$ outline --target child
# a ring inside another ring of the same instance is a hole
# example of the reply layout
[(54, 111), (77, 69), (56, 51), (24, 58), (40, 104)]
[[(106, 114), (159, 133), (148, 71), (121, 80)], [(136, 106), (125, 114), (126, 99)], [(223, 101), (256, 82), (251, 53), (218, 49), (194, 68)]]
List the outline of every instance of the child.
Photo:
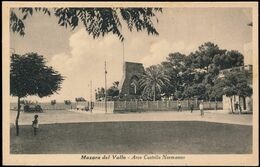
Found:
[(34, 118), (33, 122), (32, 120), (32, 125), (34, 132), (34, 136), (36, 136), (37, 132), (38, 127), (39, 129), (38, 120), (38, 115), (35, 115)]
[(203, 100), (202, 100), (199, 105), (200, 110), (201, 114), (202, 117), (204, 115), (203, 106)]

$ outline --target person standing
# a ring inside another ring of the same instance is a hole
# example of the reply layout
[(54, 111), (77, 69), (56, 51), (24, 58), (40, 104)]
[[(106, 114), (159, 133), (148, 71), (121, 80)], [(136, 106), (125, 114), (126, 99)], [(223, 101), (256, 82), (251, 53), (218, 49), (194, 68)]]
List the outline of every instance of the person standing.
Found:
[(203, 100), (202, 100), (199, 105), (200, 110), (201, 114), (202, 117), (204, 115), (204, 111)]
[(38, 115), (35, 115), (34, 118), (33, 122), (32, 120), (32, 124), (34, 135), (35, 137), (37, 133), (37, 131), (38, 127), (39, 129), (38, 119)]
[(182, 111), (182, 107), (180, 101), (178, 101), (178, 112)]

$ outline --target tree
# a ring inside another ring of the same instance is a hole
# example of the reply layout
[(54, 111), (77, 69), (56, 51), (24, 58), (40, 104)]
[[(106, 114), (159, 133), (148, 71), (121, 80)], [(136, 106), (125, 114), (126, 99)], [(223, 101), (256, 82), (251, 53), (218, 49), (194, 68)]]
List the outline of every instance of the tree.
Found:
[(96, 91), (96, 100), (100, 101), (101, 99), (105, 97), (105, 90), (102, 86), (100, 89), (99, 87)]
[(79, 97), (74, 99), (76, 100), (74, 101), (79, 102), (86, 102), (85, 98), (81, 97)]
[(162, 87), (166, 86), (166, 85), (170, 84), (170, 80), (169, 76), (164, 73), (161, 66), (150, 66), (145, 70), (145, 74), (141, 76), (139, 83), (140, 83), (141, 88), (143, 88), (143, 90), (142, 94), (148, 93), (148, 96), (153, 96), (153, 101), (157, 100), (156, 99), (156, 96), (157, 94), (162, 92)]
[(69, 100), (64, 100), (65, 105), (70, 105), (71, 109), (72, 109), (71, 101)]
[(51, 100), (51, 104), (54, 108), (55, 110), (56, 100)]
[(64, 104), (69, 105), (71, 105), (71, 101), (69, 100), (64, 100)]
[(56, 104), (56, 100), (51, 100), (51, 105), (55, 105)]
[(95, 38), (100, 36), (104, 36), (110, 33), (117, 35), (122, 42), (124, 39), (122, 32), (122, 23), (125, 22), (127, 26), (127, 28), (131, 31), (135, 30), (138, 31), (146, 30), (148, 34), (153, 34), (157, 35), (159, 34), (154, 26), (153, 20), (154, 18), (158, 22), (156, 15), (157, 12), (162, 12), (162, 8), (50, 8), (20, 8), (17, 10), (11, 8), (10, 17), (10, 29), (14, 32), (18, 32), (21, 36), (25, 35), (25, 26), (24, 22), (28, 17), (33, 15), (33, 13), (38, 12), (42, 12), (50, 16), (53, 15), (58, 18), (58, 25), (62, 26), (66, 28), (69, 27), (73, 30), (80, 24), (84, 26), (86, 31)]
[(11, 58), (10, 73), (10, 95), (18, 97), (18, 109), (15, 123), (16, 125), (16, 135), (19, 136), (19, 126), (18, 121), (19, 123), (20, 109), (20, 99), (32, 95), (36, 95), (40, 97), (48, 96), (52, 94), (57, 93), (57, 91), (61, 89), (61, 84), (65, 77), (62, 76), (50, 66), (46, 66), (46, 61), (43, 56), (36, 53), (26, 53), (28, 54), (20, 55), (16, 54), (12, 54)]
[(119, 95), (119, 90), (118, 85), (119, 87), (119, 81), (116, 81), (112, 83), (114, 84), (107, 90), (107, 95), (112, 97), (113, 98)]
[(169, 84), (163, 87), (163, 92), (168, 96), (172, 95), (170, 94), (176, 94), (178, 98), (179, 97), (182, 95), (178, 93), (176, 93), (176, 91), (181, 92), (181, 91), (183, 88), (183, 80), (181, 76), (185, 70), (186, 69), (185, 64), (186, 55), (182, 54), (178, 52), (174, 52), (176, 53), (170, 53), (167, 58), (166, 56), (166, 61), (164, 61), (161, 63), (164, 73), (169, 76), (169, 79), (171, 84)]

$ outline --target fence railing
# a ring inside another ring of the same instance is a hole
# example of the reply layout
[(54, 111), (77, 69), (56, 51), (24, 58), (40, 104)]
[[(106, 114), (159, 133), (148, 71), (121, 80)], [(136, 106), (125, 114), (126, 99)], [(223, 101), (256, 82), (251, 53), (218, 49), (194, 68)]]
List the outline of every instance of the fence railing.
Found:
[[(107, 103), (107, 111), (112, 112), (134, 111), (178, 111), (178, 102), (176, 101), (113, 101), (115, 102), (110, 101), (108, 102)], [(213, 110), (217, 109), (218, 110), (222, 110), (223, 108), (223, 103), (220, 101), (216, 102), (206, 101), (207, 102), (203, 102), (204, 109), (207, 110)], [(191, 105), (191, 101), (187, 100), (182, 100), (184, 101), (180, 101), (182, 110), (189, 110)], [(100, 110), (104, 111), (105, 109), (105, 102), (95, 102), (94, 105), (94, 110)], [(199, 107), (199, 103), (196, 101), (193, 102), (194, 108), (195, 110), (200, 108)]]
[[(107, 104), (107, 113), (119, 112), (130, 111), (177, 111), (178, 109), (178, 102), (176, 101), (108, 101)], [(77, 105), (77, 103), (72, 103), (69, 105), (67, 105), (63, 103), (57, 103), (54, 105), (49, 104), (51, 103), (38, 103), (40, 104), (43, 110), (62, 110), (75, 109)], [(214, 102), (208, 101), (204, 101), (203, 104), (205, 110), (221, 110), (223, 109), (223, 105), (222, 101)], [(93, 107), (94, 111), (99, 112), (105, 112), (105, 102), (94, 102), (94, 106)], [(182, 110), (189, 110), (190, 108), (191, 101), (187, 100), (182, 100), (184, 101), (180, 101), (182, 108)], [(10, 106), (11, 110), (17, 110), (17, 103), (11, 103)], [(193, 101), (194, 107), (195, 110), (199, 109), (199, 104), (197, 101)], [(20, 109), (23, 110), (23, 104)]]
[[(98, 112), (103, 113), (107, 112), (108, 113), (113, 113), (114, 111), (114, 103), (113, 101), (109, 101), (108, 103), (107, 101), (107, 104), (104, 103), (106, 102), (94, 102), (93, 112), (98, 113)], [(106, 104), (107, 106), (107, 111), (105, 111), (105, 106)]]

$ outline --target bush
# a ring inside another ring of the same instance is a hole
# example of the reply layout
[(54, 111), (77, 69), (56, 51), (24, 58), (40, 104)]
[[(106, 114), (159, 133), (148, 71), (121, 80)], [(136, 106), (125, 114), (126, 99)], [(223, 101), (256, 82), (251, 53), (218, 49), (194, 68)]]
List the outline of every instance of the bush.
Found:
[(35, 111), (40, 112), (42, 112), (43, 111), (40, 105), (36, 105), (35, 107)]
[(24, 105), (24, 112), (29, 112), (30, 108), (29, 105), (25, 104), (27, 105)]
[(27, 103), (24, 107), (24, 112), (43, 112), (43, 111), (40, 105), (29, 105)]

